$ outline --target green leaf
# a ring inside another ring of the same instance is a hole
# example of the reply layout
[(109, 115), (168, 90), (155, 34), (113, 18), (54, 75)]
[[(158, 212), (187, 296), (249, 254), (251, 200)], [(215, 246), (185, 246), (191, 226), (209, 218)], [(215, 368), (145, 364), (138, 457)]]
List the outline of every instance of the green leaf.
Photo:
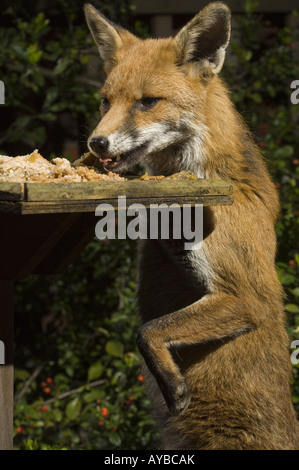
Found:
[(79, 416), (82, 406), (82, 405), (81, 401), (79, 397), (76, 397), (73, 399), (67, 404), (66, 409), (66, 415), (69, 420), (73, 420), (77, 418)]
[(101, 389), (94, 389), (89, 392), (85, 394), (84, 395), (84, 401), (87, 403), (91, 403), (98, 400), (102, 399), (104, 395), (104, 391)]
[(262, 98), (261, 94), (257, 93), (251, 93), (250, 96), (251, 99), (252, 97), (253, 101), (255, 101), (256, 103), (260, 103), (262, 102)]
[(90, 381), (96, 379), (97, 379), (102, 375), (104, 368), (102, 364), (101, 360), (99, 360), (93, 364), (89, 367), (88, 374), (88, 381)]
[(115, 340), (111, 340), (106, 343), (106, 348), (105, 346), (106, 351), (110, 356), (117, 357), (121, 357), (123, 356), (124, 348), (123, 344), (120, 342)]
[(245, 61), (249, 62), (251, 60), (252, 56), (252, 52), (250, 51), (244, 51), (243, 56)]
[(292, 156), (294, 152), (294, 147), (290, 145), (285, 145), (276, 149), (273, 153), (273, 157), (276, 158), (286, 158)]
[(41, 119), (43, 121), (54, 121), (58, 118), (57, 117), (55, 114), (49, 113), (43, 113), (45, 114), (38, 115), (39, 119)]
[(43, 53), (42, 51), (27, 51), (29, 62), (32, 64), (36, 64), (40, 59)]
[(38, 449), (38, 445), (37, 442), (30, 439), (26, 443), (25, 441), (25, 446), (26, 450), (36, 450)]
[(299, 287), (297, 287), (293, 289), (290, 289), (290, 291), (294, 296), (299, 297)]
[(293, 313), (295, 314), (299, 313), (299, 306), (295, 304), (287, 304), (285, 307), (285, 308), (289, 313)]
[(35, 422), (35, 426), (38, 428), (43, 428), (45, 425), (44, 421), (40, 420), (36, 421)]
[(107, 337), (111, 336), (110, 335), (109, 331), (106, 329), (102, 327), (97, 327), (96, 330), (97, 332), (102, 334)]
[(15, 379), (19, 379), (19, 380), (23, 381), (27, 380), (30, 376), (29, 372), (23, 369), (15, 369), (14, 375), (15, 377)]
[(117, 371), (113, 376), (111, 379), (111, 385), (117, 385), (121, 386), (126, 380), (126, 376), (123, 372), (119, 371)]
[(52, 411), (52, 413), (54, 418), (56, 422), (61, 422), (62, 420), (62, 411), (61, 413), (60, 409), (57, 408)]
[(23, 47), (17, 44), (13, 44), (11, 47), (11, 49), (15, 54), (18, 59), (22, 60), (26, 60), (27, 58), (26, 52), (25, 51)]
[(65, 71), (68, 67), (68, 66), (72, 64), (73, 62), (68, 59), (63, 59), (65, 60), (60, 59), (58, 63), (54, 69), (54, 74), (57, 75), (58, 75)]
[(269, 84), (268, 83), (267, 87), (266, 87), (268, 92), (271, 97), (275, 97), (277, 92), (277, 89), (273, 86)]
[(295, 281), (296, 277), (290, 274), (280, 274), (279, 277), (281, 283), (285, 286), (292, 284)]
[(125, 362), (128, 367), (132, 367), (140, 364), (140, 358), (137, 354), (130, 352), (131, 353), (127, 353), (124, 358)]
[(45, 82), (45, 80), (42, 74), (36, 71), (33, 71), (32, 77), (35, 83), (40, 87), (44, 86)]
[(65, 370), (68, 376), (73, 377), (74, 375), (74, 369), (70, 366), (68, 364), (65, 368)]
[(121, 443), (121, 439), (119, 435), (115, 432), (113, 432), (113, 431), (109, 433), (108, 438), (110, 443), (115, 446), (119, 446)]

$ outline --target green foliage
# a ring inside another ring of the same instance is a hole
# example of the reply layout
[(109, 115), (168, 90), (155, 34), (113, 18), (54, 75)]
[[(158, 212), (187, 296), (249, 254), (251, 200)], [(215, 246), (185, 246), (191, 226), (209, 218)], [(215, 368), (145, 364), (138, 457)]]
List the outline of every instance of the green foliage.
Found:
[[(135, 243), (127, 241), (93, 241), (82, 253), (80, 257), (62, 276), (32, 277), (16, 286), (16, 367), (15, 448), (20, 449), (142, 449), (154, 447), (156, 438), (144, 388), (140, 360), (135, 343), (135, 336), (139, 322), (135, 305)], [(261, 35), (263, 18), (255, 14), (254, 2), (246, 2), (246, 14), (239, 17), (239, 40), (232, 45), (231, 61), (227, 63), (223, 74), (232, 92), (232, 98), (252, 130), (256, 131), (256, 142), (263, 150), (281, 198), (281, 216), (277, 224), (278, 247), (277, 271), (286, 293), (286, 307), (290, 339), (299, 339), (299, 266), (298, 241), (299, 215), (298, 199), (299, 153), (298, 108), (290, 103), (290, 83), (299, 77), (299, 68), (294, 56), (294, 32), (287, 28), (281, 29), (276, 37), (265, 41)], [(15, 110), (10, 117), (8, 130), (0, 142), (1, 148), (15, 139), (34, 148), (49, 139), (51, 125), (66, 110), (74, 116), (81, 114), (91, 120), (98, 107), (93, 87), (80, 80), (94, 50), (77, 2), (68, 0), (54, 0), (48, 13), (38, 13), (38, 1), (34, 11), (22, 7), (21, 2), (7, 1), (4, 13), (11, 16), (11, 29), (0, 31), (0, 42), (6, 46), (0, 49), (0, 60), (6, 77), (10, 78), (9, 105)], [(299, 412), (299, 366), (294, 366), (293, 393), (294, 403)], [(129, 11), (125, 2), (119, 2), (115, 11), (124, 18)], [(108, 8), (108, 2), (102, 2), (98, 9)], [(142, 30), (141, 22), (137, 23), (138, 32)], [(41, 66), (51, 73), (45, 74)]]
[[(85, 250), (78, 261), (61, 276), (32, 277), (26, 281), (26, 288), (21, 282), (16, 289), (16, 314), (18, 329), (18, 338), (16, 354), (19, 366), (16, 370), (15, 447), (28, 449), (43, 448), (45, 444), (52, 447), (84, 449), (134, 449), (147, 448), (153, 440), (152, 427), (153, 423), (148, 412), (148, 401), (145, 396), (139, 356), (136, 351), (135, 338), (138, 322), (135, 308), (135, 246), (125, 241), (107, 241), (93, 241)], [(35, 370), (40, 374), (28, 384), (28, 380)], [(30, 331), (34, 331), (34, 342), (28, 340)]]
[[(54, 0), (44, 13), (44, 2), (40, 0), (33, 2), (26, 2), (26, 7), (18, 0), (2, 0), (1, 5), (1, 16), (8, 26), (0, 28), (0, 51), (1, 79), (6, 85), (6, 104), (1, 106), (1, 111), (6, 114), (0, 128), (0, 153), (15, 155), (18, 149), (24, 153), (38, 147), (42, 154), (49, 157), (52, 152), (59, 154), (62, 150), (64, 138), (70, 138), (79, 141), (82, 151), (86, 140), (86, 126), (92, 126), (94, 117), (98, 119), (99, 95), (98, 90), (103, 80), (98, 53), (86, 24), (83, 12), (83, 1)], [(126, 24), (130, 10), (129, 2), (125, 0), (115, 0), (112, 5), (108, 0), (101, 0), (92, 3), (114, 20)], [(65, 121), (70, 121), (69, 128), (65, 126)]]

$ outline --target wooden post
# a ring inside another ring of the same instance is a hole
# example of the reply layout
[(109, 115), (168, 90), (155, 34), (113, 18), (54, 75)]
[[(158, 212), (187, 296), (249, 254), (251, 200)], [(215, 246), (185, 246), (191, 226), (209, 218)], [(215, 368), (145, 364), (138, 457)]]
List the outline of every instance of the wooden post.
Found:
[(14, 337), (13, 322), (13, 281), (0, 281), (0, 339), (1, 343), (0, 354), (0, 450), (11, 450), (13, 447), (13, 363), (13, 341)]

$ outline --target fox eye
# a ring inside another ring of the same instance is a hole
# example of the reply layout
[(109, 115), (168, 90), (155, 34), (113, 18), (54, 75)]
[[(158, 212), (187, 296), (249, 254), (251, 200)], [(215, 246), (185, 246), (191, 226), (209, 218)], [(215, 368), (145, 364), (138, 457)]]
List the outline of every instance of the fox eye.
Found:
[(146, 111), (154, 107), (161, 99), (162, 98), (150, 97), (144, 97), (137, 102), (137, 108), (142, 111)]
[(109, 100), (105, 97), (102, 97), (101, 101), (101, 105), (105, 111), (108, 111), (109, 107), (110, 109), (110, 104)]

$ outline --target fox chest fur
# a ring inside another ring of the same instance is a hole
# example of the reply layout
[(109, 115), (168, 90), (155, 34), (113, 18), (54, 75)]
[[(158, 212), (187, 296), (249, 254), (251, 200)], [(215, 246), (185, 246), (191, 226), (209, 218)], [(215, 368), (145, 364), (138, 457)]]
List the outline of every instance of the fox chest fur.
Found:
[(222, 179), (231, 183), (234, 190), (234, 202), (232, 206), (205, 207), (203, 215), (203, 242), (198, 250), (184, 250), (184, 240), (145, 240), (139, 243), (139, 265), (137, 301), (142, 323), (137, 334), (137, 345), (144, 359), (154, 415), (161, 429), (161, 446), (166, 449), (299, 449), (299, 432), (289, 384), (291, 368), (283, 307), (283, 293), (275, 271), (276, 241), (274, 227), (279, 209), (278, 197), (260, 153), (242, 119), (236, 111), (218, 74), (222, 67), (230, 35), (230, 11), (223, 2), (211, 3), (197, 15), (173, 38), (143, 41), (103, 17), (90, 4), (85, 7), (87, 21), (104, 63), (107, 77), (102, 89), (101, 120), (87, 141), (90, 151), (100, 159), (107, 170), (122, 172), (139, 163), (152, 175), (168, 175), (183, 170), (192, 170), (199, 178)]

